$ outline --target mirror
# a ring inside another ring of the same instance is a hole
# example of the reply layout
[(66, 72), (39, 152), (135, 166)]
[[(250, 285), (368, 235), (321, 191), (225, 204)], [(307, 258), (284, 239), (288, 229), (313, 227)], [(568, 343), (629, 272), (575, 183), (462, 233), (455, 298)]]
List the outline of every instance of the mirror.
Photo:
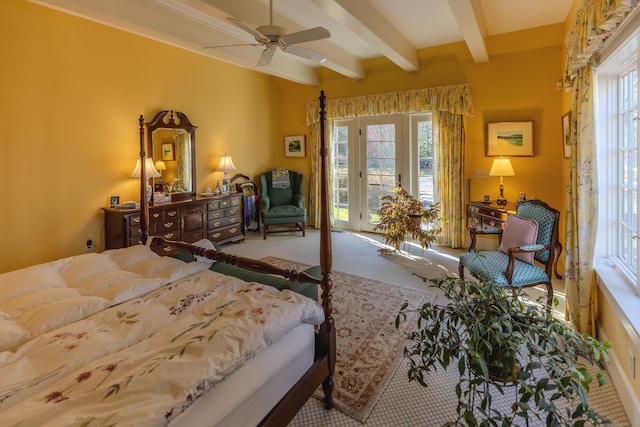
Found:
[[(161, 191), (170, 194), (172, 201), (181, 200), (195, 196), (196, 177), (195, 168), (195, 130), (197, 126), (192, 125), (186, 115), (180, 112), (169, 110), (159, 112), (152, 121), (147, 123), (148, 151), (161, 175), (155, 182), (154, 191)], [(161, 160), (165, 168), (157, 163)]]

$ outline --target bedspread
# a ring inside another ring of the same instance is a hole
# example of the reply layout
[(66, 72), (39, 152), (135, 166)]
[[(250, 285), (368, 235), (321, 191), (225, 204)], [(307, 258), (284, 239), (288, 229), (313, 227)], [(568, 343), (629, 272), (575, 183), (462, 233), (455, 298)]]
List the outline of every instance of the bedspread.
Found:
[(0, 352), (0, 418), (3, 426), (158, 426), (166, 424), (186, 409), (197, 399), (249, 359), (302, 322), (321, 324), (324, 314), (319, 305), (310, 299), (288, 291), (279, 292), (271, 287), (250, 283), (206, 270), (177, 281), (172, 282), (146, 294), (100, 311), (81, 320), (50, 331), (31, 339), (13, 352)]

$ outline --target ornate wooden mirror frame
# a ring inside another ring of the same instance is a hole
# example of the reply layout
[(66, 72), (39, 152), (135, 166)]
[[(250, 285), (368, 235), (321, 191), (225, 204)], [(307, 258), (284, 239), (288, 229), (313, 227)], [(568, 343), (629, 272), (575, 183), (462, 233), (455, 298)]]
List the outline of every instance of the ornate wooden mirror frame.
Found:
[(146, 123), (148, 143), (148, 156), (152, 158), (155, 165), (159, 161), (163, 161), (166, 169), (160, 171), (162, 176), (158, 186), (165, 192), (170, 194), (172, 202), (194, 197), (196, 193), (195, 140), (195, 131), (197, 127), (193, 125), (184, 113), (166, 110), (158, 113), (152, 121)]

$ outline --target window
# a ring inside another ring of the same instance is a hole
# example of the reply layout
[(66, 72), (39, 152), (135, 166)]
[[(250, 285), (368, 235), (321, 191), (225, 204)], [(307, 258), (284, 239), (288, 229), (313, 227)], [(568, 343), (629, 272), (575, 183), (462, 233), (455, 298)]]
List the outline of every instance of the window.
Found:
[(607, 58), (597, 70), (597, 131), (598, 156), (599, 204), (598, 215), (597, 256), (606, 258), (613, 262), (634, 289), (639, 292), (638, 279), (640, 273), (638, 264), (639, 240), (639, 231), (638, 166), (640, 162), (638, 146), (638, 130), (637, 121), (639, 109), (638, 94), (638, 33), (636, 32)]

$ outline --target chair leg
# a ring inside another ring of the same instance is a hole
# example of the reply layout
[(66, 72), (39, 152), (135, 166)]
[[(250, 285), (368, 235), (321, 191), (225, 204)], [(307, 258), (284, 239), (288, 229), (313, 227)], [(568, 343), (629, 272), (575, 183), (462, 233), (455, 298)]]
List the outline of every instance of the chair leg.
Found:
[(267, 231), (268, 225), (263, 223), (263, 239), (265, 239), (266, 241), (267, 235)]
[(547, 305), (549, 310), (551, 310), (553, 303), (553, 299), (554, 295), (553, 286), (551, 281), (550, 281), (546, 284), (547, 288)]
[(464, 265), (460, 262), (459, 261), (459, 266), (458, 271), (459, 269), (459, 275), (460, 279), (464, 279)]
[(304, 220), (301, 224), (302, 234), (303, 237), (305, 237), (305, 230), (306, 226)]

